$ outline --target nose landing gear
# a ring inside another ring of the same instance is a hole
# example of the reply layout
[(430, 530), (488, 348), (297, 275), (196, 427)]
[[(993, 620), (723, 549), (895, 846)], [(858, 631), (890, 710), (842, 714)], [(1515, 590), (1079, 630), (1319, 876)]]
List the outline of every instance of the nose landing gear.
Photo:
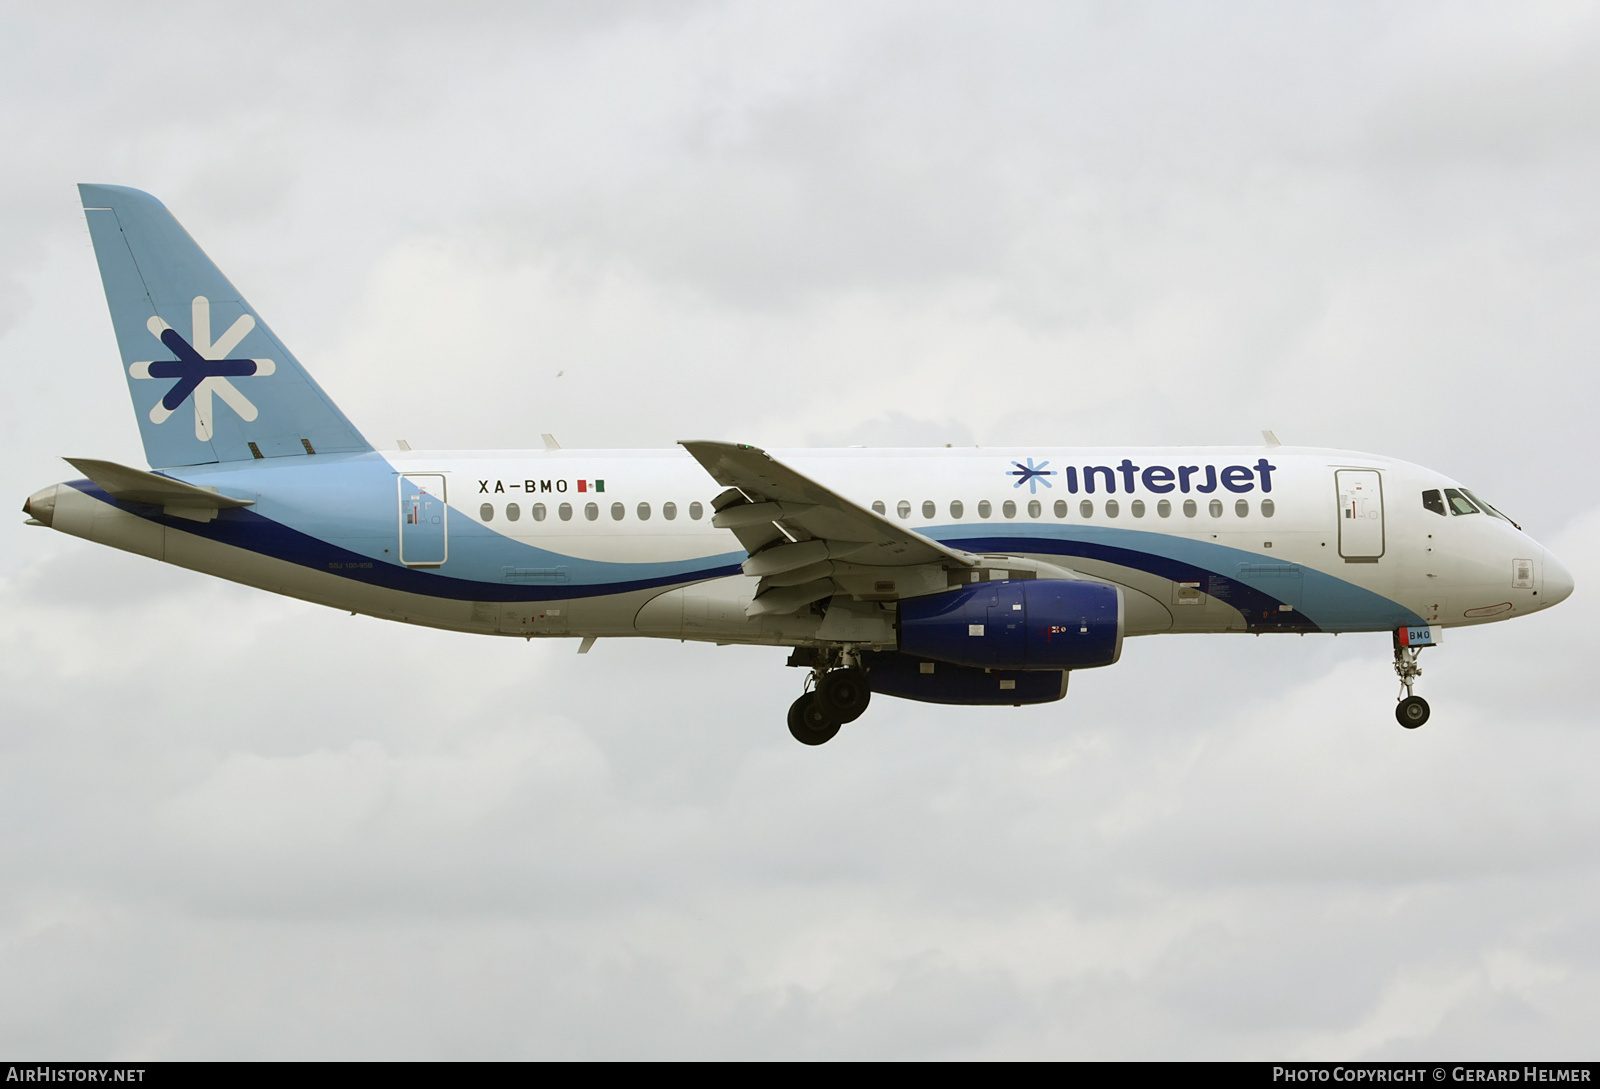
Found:
[(1427, 700), (1413, 694), (1413, 685), (1422, 672), (1417, 662), (1422, 646), (1403, 645), (1398, 631), (1394, 639), (1394, 666), (1405, 695), (1400, 697), (1395, 712), (1396, 719), (1403, 728), (1416, 729), (1428, 721), (1430, 710)]
[(1419, 696), (1409, 696), (1400, 701), (1397, 705), (1395, 714), (1398, 722), (1405, 728), (1414, 729), (1423, 725), (1428, 719), (1430, 715), (1430, 709), (1426, 700)]

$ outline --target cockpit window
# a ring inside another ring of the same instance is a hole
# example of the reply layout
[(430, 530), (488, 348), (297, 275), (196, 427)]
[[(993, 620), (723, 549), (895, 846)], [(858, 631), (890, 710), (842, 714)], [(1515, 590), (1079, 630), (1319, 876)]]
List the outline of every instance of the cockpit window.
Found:
[(1520, 530), (1520, 525), (1467, 489), (1461, 489), (1462, 493), (1484, 511), (1495, 517), (1501, 518)]
[(1441, 491), (1435, 489), (1422, 492), (1422, 499), (1424, 508), (1438, 515), (1443, 516), (1448, 515), (1444, 502)]
[(1453, 515), (1463, 515), (1480, 513), (1478, 508), (1457, 489), (1446, 488), (1444, 491)]

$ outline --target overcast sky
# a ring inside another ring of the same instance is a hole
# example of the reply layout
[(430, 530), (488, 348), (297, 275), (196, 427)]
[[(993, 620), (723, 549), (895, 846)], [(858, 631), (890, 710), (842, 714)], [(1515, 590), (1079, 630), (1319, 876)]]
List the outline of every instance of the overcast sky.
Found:
[[(0, 366), (0, 493), (16, 513), (0, 523), (0, 1053), (33, 1058), (704, 1057), (1593, 1058), (1600, 1003), (1599, 497), (1600, 15), (1590, 4), (856, 3), (0, 5)], [(1455, 476), (1513, 515), (1573, 569), (1578, 592), (1551, 613), (1456, 633), (1422, 659), (1433, 719), (1416, 733), (1397, 727), (1387, 636), (1145, 637), (1045, 708), (950, 709), (882, 699), (827, 747), (797, 746), (782, 720), (803, 679), (776, 650), (626, 641), (523, 643), (414, 629), (277, 598), (22, 524), (25, 496), (72, 474), (60, 455), (144, 463), (74, 182), (132, 184), (161, 198), (372, 441), (437, 447), (664, 446), (691, 436), (771, 444), (1238, 444), (1271, 427), (1286, 442), (1389, 453)]]

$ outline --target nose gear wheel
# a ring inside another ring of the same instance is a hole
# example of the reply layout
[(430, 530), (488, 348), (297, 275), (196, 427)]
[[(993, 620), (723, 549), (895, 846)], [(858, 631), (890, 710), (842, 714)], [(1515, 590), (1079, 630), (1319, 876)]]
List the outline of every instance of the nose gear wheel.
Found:
[(1394, 668), (1402, 686), (1403, 696), (1399, 696), (1395, 714), (1400, 725), (1408, 729), (1416, 729), (1428, 721), (1430, 710), (1427, 700), (1413, 694), (1413, 686), (1422, 672), (1418, 663), (1418, 659), (1422, 646), (1402, 646), (1397, 634), (1394, 643)]
[(1428, 720), (1430, 713), (1429, 705), (1422, 697), (1410, 696), (1400, 701), (1396, 708), (1396, 718), (1400, 725), (1408, 729), (1415, 729), (1421, 726)]

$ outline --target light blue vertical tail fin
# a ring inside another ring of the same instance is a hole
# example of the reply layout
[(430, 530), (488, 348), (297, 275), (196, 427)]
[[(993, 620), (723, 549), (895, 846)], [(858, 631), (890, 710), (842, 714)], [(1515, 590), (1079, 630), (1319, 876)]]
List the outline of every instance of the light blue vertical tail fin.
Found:
[(163, 205), (148, 194), (127, 187), (83, 184), (79, 188), (147, 458), (153, 468), (369, 450), (370, 446)]

